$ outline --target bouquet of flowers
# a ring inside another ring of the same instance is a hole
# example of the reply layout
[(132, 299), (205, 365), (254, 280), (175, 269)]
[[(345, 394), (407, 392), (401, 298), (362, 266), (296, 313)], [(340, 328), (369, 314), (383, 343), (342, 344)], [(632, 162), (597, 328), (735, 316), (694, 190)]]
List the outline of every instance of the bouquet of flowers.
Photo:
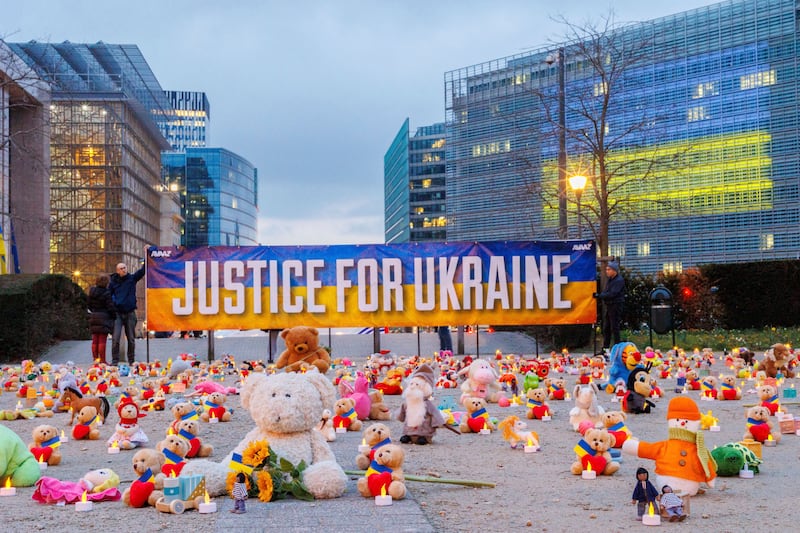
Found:
[(278, 456), (273, 452), (266, 440), (250, 441), (241, 455), (234, 454), (230, 464), (232, 471), (228, 474), (226, 482), (227, 491), (232, 497), (233, 485), (236, 480), (236, 475), (240, 470), (246, 474), (246, 483), (249, 497), (257, 497), (262, 503), (285, 498), (290, 495), (301, 500), (310, 501), (315, 499), (302, 482), (302, 473), (308, 465), (302, 460), (296, 466), (286, 459)]

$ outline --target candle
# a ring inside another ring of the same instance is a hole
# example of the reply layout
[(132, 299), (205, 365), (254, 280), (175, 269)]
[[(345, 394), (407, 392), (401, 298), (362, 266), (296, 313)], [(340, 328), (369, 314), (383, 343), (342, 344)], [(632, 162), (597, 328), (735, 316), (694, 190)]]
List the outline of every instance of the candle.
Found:
[(347, 429), (344, 427), (343, 423), (340, 422), (339, 426), (335, 428), (335, 432), (339, 434), (341, 434), (346, 433)]
[(211, 415), (209, 419), (209, 423), (216, 424), (214, 423), (218, 423), (218, 419), (213, 412)]
[(118, 454), (120, 453), (120, 449), (118, 443), (116, 440), (112, 442), (112, 445), (107, 448), (107, 453), (110, 454)]
[(87, 512), (92, 510), (92, 502), (87, 500), (87, 494), (85, 490), (82, 495), (81, 500), (75, 503), (75, 508), (76, 512)]
[(4, 487), (0, 488), (0, 496), (14, 496), (16, 493), (16, 488), (11, 486), (11, 479), (12, 478), (8, 477)]
[(764, 446), (768, 447), (772, 447), (776, 446), (777, 443), (774, 439), (772, 435), (770, 434), (766, 440), (764, 442)]
[(68, 438), (63, 429), (61, 430), (60, 441), (62, 444), (68, 442)]
[(163, 485), (164, 499), (165, 503), (168, 503), (179, 498), (180, 492), (180, 480), (175, 476), (173, 471), (170, 477), (165, 477), (163, 481)]
[(483, 428), (480, 429), (479, 433), (482, 435), (487, 435), (491, 433), (491, 432), (486, 422), (484, 420), (484, 424)]
[(48, 464), (44, 460), (43, 455), (38, 458), (38, 463), (40, 468), (40, 472), (45, 472), (43, 471), (47, 470)]
[(386, 487), (385, 485), (381, 487), (381, 495), (375, 497), (375, 506), (388, 506), (392, 505), (392, 499), (391, 495), (386, 495)]
[(649, 504), (649, 511), (642, 516), (642, 524), (650, 526), (657, 526), (661, 524), (661, 519), (660, 515), (654, 512), (654, 507), (652, 501)]
[(719, 432), (720, 430), (720, 426), (718, 426), (715, 422), (714, 424), (710, 426), (709, 430), (712, 432)]
[(541, 420), (546, 422), (551, 420), (551, 416), (549, 415), (549, 411), (545, 411), (544, 415), (543, 415)]
[(741, 478), (748, 479), (752, 479), (754, 476), (754, 471), (750, 470), (747, 462), (745, 462), (743, 466), (742, 470), (739, 471), (739, 477)]
[(366, 442), (364, 438), (362, 438), (362, 442), (358, 447), (358, 452), (361, 453), (365, 453), (369, 451), (370, 450), (370, 446), (366, 444)]
[(527, 443), (524, 447), (524, 453), (533, 453), (539, 450), (538, 446), (534, 445), (532, 439), (528, 438)]
[(206, 490), (204, 497), (204, 502), (199, 504), (199, 514), (206, 514), (213, 513), (217, 512), (217, 507), (216, 502), (211, 502), (208, 494)]
[(587, 465), (586, 469), (582, 471), (582, 475), (581, 475), (583, 479), (596, 479), (596, 472), (592, 470), (591, 465), (592, 464), (587, 463)]

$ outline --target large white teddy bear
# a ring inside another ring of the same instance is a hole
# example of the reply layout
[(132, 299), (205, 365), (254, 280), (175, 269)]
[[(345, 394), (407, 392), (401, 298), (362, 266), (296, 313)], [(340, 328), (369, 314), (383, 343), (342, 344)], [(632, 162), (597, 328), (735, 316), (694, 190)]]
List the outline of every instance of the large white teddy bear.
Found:
[(336, 391), (331, 381), (313, 368), (305, 373), (280, 373), (269, 375), (258, 373), (249, 374), (240, 393), (243, 407), (249, 411), (256, 425), (220, 464), (206, 460), (190, 461), (181, 473), (206, 475), (206, 488), (210, 496), (219, 496), (225, 493), (225, 482), (232, 453), (241, 453), (251, 441), (267, 440), (273, 452), (297, 465), (302, 459), (308, 466), (303, 473), (303, 483), (316, 499), (327, 499), (339, 497), (346, 491), (347, 478), (323, 436), (312, 429), (320, 419), (324, 409), (331, 409), (336, 397)]

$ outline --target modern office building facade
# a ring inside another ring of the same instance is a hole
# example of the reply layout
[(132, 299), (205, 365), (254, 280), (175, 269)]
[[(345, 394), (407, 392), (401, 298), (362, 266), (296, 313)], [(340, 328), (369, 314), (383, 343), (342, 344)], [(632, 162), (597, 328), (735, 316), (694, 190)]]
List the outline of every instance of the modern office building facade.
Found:
[(447, 241), (445, 211), (446, 207), (445, 170), (445, 123), (419, 127), (413, 136), (409, 136), (409, 120), (406, 119), (386, 153), (384, 159), (385, 204), (385, 238), (387, 243), (398, 242)]
[(181, 244), (188, 247), (205, 246), (246, 246), (257, 245), (258, 183), (257, 169), (247, 160), (228, 150), (221, 148), (187, 148), (182, 152), (163, 152), (162, 157), (163, 180), (168, 189), (180, 193), (182, 214), (185, 219)]
[(114, 272), (116, 263), (123, 262), (136, 269), (144, 257), (145, 247), (160, 242), (160, 214), (163, 191), (160, 168), (160, 152), (170, 147), (158, 129), (157, 122), (172, 113), (163, 90), (136, 45), (60, 43), (49, 44), (32, 41), (25, 43), (9, 43), (10, 47), (52, 87), (52, 99), (50, 109), (50, 271), (71, 276), (83, 287), (90, 285), (98, 274)]
[(159, 124), (162, 133), (175, 151), (181, 151), (187, 148), (207, 147), (210, 143), (210, 123), (211, 117), (209, 100), (204, 92), (188, 91), (166, 91), (165, 94), (174, 112), (173, 116)]
[[(610, 220), (609, 251), (625, 265), (647, 273), (680, 270), (703, 263), (797, 258), (800, 250), (800, 132), (797, 0), (734, 0), (709, 6), (622, 28), (614, 33), (615, 41), (643, 54), (640, 62), (626, 70), (615, 85), (617, 104), (602, 133), (618, 142), (609, 156), (619, 169), (657, 151), (675, 156), (669, 170), (656, 170), (645, 179), (641, 165), (609, 182), (638, 207), (637, 216)], [(556, 239), (559, 224), (556, 202), (543, 202), (535, 191), (554, 190), (558, 177), (557, 92), (563, 87), (566, 129), (574, 133), (590, 127), (580, 107), (604, 99), (606, 89), (583, 58), (571, 55), (575, 43), (564, 44), (467, 67), (445, 73), (447, 144), (447, 235), (449, 240)], [(573, 139), (566, 139), (567, 171), (597, 172), (593, 153), (581, 153)], [(564, 82), (559, 83), (558, 51), (564, 50)], [(584, 213), (595, 205), (588, 190), (583, 194)], [(570, 208), (570, 227), (575, 228), (574, 210)]]

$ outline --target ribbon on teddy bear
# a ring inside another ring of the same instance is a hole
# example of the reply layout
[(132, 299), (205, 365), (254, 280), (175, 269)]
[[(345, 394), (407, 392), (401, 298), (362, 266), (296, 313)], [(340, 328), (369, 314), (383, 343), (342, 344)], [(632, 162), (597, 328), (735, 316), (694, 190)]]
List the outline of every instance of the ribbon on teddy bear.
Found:
[(370, 492), (374, 496), (382, 495), (382, 488), (385, 488), (387, 492), (391, 483), (393, 469), (387, 466), (380, 464), (373, 460), (366, 471), (365, 474)]
[(165, 457), (165, 463), (162, 467), (162, 473), (169, 476), (174, 473), (175, 476), (179, 476), (183, 467), (186, 464), (183, 457), (164, 447), (161, 451)]
[(762, 443), (767, 440), (770, 434), (770, 426), (764, 421), (748, 417), (746, 425), (747, 428), (755, 440)]

